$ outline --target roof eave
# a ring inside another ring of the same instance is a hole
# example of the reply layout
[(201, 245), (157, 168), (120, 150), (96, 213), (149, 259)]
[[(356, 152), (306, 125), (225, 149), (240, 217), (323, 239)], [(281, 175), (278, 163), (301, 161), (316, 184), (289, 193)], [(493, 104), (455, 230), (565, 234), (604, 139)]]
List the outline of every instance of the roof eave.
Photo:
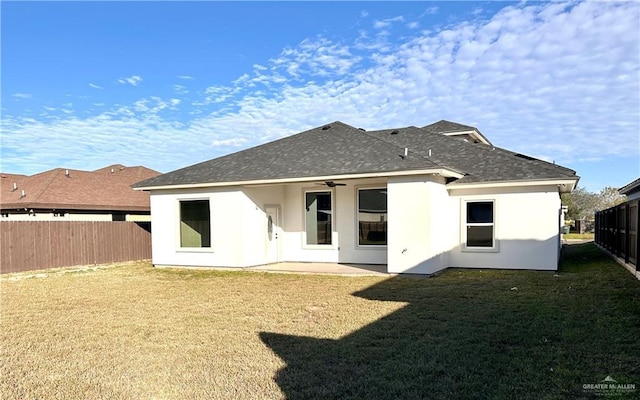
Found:
[(333, 175), (271, 179), (252, 180), (242, 181), (218, 182), (191, 184), (164, 185), (135, 187), (132, 189), (140, 191), (163, 190), (188, 189), (221, 187), (236, 186), (250, 186), (309, 182), (356, 179), (404, 176), (427, 175), (439, 175), (446, 178), (454, 178), (459, 179), (465, 176), (459, 172), (445, 168), (428, 168), (430, 169), (409, 170), (385, 172), (360, 173)]
[(440, 133), (445, 136), (456, 136), (464, 134), (468, 134), (475, 138), (480, 142), (487, 145), (492, 146), (494, 145), (483, 135), (476, 129), (473, 130), (463, 131), (458, 131), (444, 132)]
[(72, 204), (33, 203), (6, 203), (4, 204), (0, 204), (0, 209), (5, 210), (33, 209), (46, 210), (68, 210), (91, 211), (98, 211), (102, 212), (107, 211), (116, 211), (120, 212), (125, 211), (150, 211), (150, 205), (94, 205)]
[(617, 190), (620, 194), (627, 195), (640, 191), (640, 177), (632, 182)]
[(447, 185), (447, 189), (452, 190), (470, 189), (491, 188), (521, 187), (544, 186), (557, 186), (561, 194), (562, 193), (569, 193), (575, 189), (579, 180), (579, 176), (575, 178), (549, 179), (528, 180), (508, 181), (476, 182), (468, 183), (459, 183), (453, 182)]

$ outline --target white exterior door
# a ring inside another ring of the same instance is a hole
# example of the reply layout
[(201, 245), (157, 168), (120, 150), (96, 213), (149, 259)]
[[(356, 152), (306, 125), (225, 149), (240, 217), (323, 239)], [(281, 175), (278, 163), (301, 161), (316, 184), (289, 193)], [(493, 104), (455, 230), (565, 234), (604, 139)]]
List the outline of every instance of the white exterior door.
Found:
[(280, 207), (276, 206), (266, 206), (266, 221), (267, 243), (267, 263), (275, 263), (280, 261), (280, 240), (281, 234)]

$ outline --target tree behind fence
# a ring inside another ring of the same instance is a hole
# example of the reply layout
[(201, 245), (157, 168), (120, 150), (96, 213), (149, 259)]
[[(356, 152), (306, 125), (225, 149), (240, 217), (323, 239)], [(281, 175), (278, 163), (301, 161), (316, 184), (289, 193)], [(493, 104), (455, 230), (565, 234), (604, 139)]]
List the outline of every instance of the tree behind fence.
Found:
[(0, 223), (0, 273), (19, 272), (49, 268), (82, 265), (91, 265), (125, 261), (151, 259), (151, 236), (149, 227), (142, 223), (130, 222), (84, 221), (4, 221)]

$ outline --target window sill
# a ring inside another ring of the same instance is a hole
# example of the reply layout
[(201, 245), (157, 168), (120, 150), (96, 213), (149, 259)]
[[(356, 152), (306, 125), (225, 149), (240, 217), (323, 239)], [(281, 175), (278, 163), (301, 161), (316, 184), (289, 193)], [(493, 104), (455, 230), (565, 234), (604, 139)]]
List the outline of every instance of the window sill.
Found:
[(467, 247), (463, 245), (461, 251), (467, 253), (497, 253), (500, 251), (499, 250), (498, 246), (490, 247)]
[(306, 245), (306, 244), (302, 246), (302, 249), (307, 250), (337, 250), (337, 247), (333, 245)]
[(358, 250), (386, 250), (388, 247), (388, 245), (356, 245), (355, 249)]
[(183, 253), (212, 253), (214, 252), (213, 248), (209, 247), (205, 248), (199, 248), (193, 247), (195, 248), (184, 247), (180, 247), (176, 249), (176, 252)]

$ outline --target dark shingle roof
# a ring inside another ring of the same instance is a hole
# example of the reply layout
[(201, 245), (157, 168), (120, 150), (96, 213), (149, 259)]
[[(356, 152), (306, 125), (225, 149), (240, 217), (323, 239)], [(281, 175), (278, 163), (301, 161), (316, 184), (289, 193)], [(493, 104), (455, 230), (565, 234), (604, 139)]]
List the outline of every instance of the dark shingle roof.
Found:
[(367, 134), (363, 131), (340, 122), (336, 122), (255, 147), (178, 170), (138, 183), (133, 187), (247, 181), (258, 180), (296, 178), (350, 174), (400, 171), (440, 167), (436, 164), (420, 156), (410, 156), (402, 159), (403, 150), (394, 145)]
[(451, 135), (456, 135), (456, 133), (462, 133), (475, 132), (471, 135), (476, 137), (472, 138), (476, 142), (478, 137), (482, 143), (483, 140), (485, 144), (492, 145), (490, 141), (476, 128), (468, 125), (465, 125), (454, 122), (443, 120), (437, 122), (423, 127), (423, 129), (427, 130), (434, 133), (443, 134), (448, 136)]
[[(466, 175), (451, 184), (464, 183), (554, 179), (577, 179), (575, 171), (488, 145), (467, 142), (444, 135), (433, 125), (459, 126), (467, 130), (475, 128), (446, 121), (441, 121), (423, 128), (411, 127), (367, 132), (337, 121), (327, 125), (235, 153), (207, 161), (140, 182), (133, 186), (139, 188), (165, 186), (301, 178), (354, 174), (392, 172), (444, 168)], [(404, 148), (408, 148), (408, 156), (403, 158)]]
[(465, 173), (464, 177), (451, 184), (550, 179), (576, 178), (575, 171), (537, 159), (496, 147), (462, 141), (454, 138), (435, 133), (429, 132), (425, 129), (410, 127), (408, 128), (400, 129), (398, 134), (392, 135), (387, 130), (368, 133), (401, 147), (408, 147), (410, 152), (415, 152), (429, 159), (439, 165)]
[(477, 130), (475, 127), (470, 126), (461, 124), (454, 122), (443, 120), (439, 121), (423, 127), (423, 128), (436, 133), (444, 133), (459, 132)]

